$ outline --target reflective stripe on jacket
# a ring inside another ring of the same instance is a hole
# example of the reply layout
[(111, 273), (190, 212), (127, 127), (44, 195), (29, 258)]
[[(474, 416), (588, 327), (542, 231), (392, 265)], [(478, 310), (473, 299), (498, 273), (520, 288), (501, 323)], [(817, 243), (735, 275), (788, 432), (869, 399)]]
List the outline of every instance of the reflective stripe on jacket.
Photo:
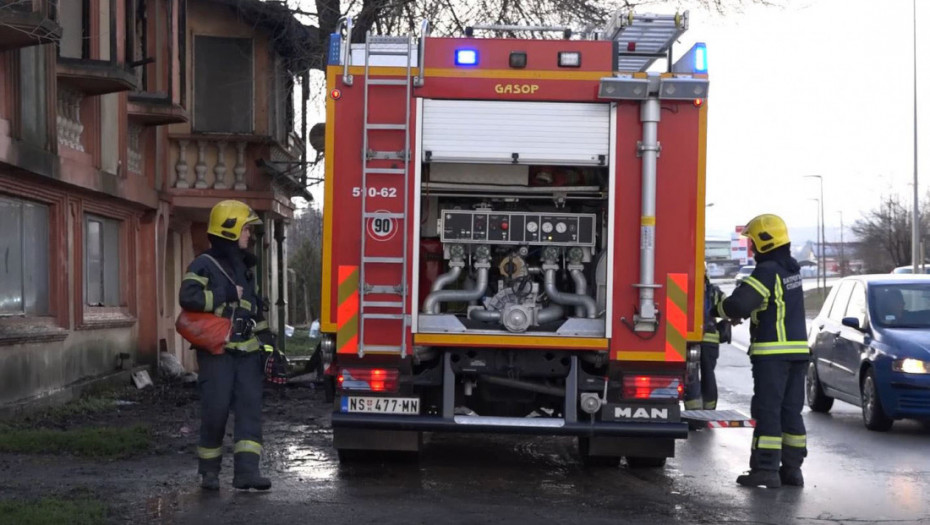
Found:
[(805, 359), (809, 358), (802, 280), (798, 271), (790, 272), (781, 264), (775, 261), (765, 261), (757, 265), (751, 276), (747, 277), (734, 291), (731, 296), (718, 304), (718, 314), (722, 317), (751, 320), (750, 330), (751, 340), (749, 355), (753, 358)]

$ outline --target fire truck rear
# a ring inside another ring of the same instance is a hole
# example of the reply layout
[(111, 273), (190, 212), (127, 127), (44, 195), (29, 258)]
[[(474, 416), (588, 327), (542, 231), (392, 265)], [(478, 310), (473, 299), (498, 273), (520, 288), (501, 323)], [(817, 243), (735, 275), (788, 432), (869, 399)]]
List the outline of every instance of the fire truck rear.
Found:
[[(584, 462), (616, 464), (624, 455), (631, 466), (661, 466), (689, 431), (678, 410), (686, 372), (696, 365), (702, 322), (704, 180), (708, 81), (705, 47), (699, 43), (677, 58), (671, 46), (688, 28), (688, 15), (637, 15), (619, 12), (601, 29), (577, 35), (567, 28), (474, 26), (461, 37), (429, 38), (427, 22), (418, 37), (365, 35), (364, 43), (351, 44), (351, 18), (331, 38), (326, 125), (322, 330), (322, 351), (333, 386), (333, 439), (341, 457), (354, 450), (419, 450), (424, 432), (468, 432), (576, 436)], [(525, 34), (558, 31), (556, 38), (488, 38), (489, 34)], [(661, 73), (646, 72), (657, 60), (664, 66)]]

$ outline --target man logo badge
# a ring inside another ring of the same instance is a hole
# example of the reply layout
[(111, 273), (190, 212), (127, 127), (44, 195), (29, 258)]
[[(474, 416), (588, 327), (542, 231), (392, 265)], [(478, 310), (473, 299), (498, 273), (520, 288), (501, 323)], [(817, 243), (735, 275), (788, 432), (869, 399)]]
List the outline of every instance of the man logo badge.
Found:
[(614, 412), (614, 417), (617, 419), (654, 419), (665, 420), (669, 419), (669, 412), (668, 408), (645, 408), (641, 407), (635, 409), (631, 407), (615, 407)]

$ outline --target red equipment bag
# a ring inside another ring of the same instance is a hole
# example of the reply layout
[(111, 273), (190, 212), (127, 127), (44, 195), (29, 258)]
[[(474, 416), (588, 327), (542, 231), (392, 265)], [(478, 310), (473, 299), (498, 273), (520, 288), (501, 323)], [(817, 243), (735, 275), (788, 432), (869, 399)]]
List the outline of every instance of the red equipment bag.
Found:
[(218, 316), (211, 312), (195, 312), (186, 310), (181, 312), (176, 321), (176, 330), (181, 336), (195, 347), (216, 355), (224, 353), (225, 346), (228, 342), (232, 329), (231, 319)]

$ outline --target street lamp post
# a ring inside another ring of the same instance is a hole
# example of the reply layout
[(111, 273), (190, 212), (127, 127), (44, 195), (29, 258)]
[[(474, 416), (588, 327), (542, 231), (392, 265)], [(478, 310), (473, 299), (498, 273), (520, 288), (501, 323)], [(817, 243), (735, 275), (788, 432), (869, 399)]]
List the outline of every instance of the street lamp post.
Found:
[[(825, 246), (825, 228), (824, 211), (825, 205), (823, 197), (823, 179), (822, 175), (805, 175), (804, 178), (815, 178), (819, 179), (820, 189), (820, 257), (823, 261), (823, 287), (821, 290), (821, 295), (825, 294), (826, 286), (826, 281)], [(820, 287), (820, 283), (818, 281), (818, 287)]]
[(913, 201), (912, 234), (912, 255), (913, 273), (916, 274), (920, 271), (919, 266), (923, 266), (923, 255), (920, 251), (919, 218), (918, 173), (918, 135), (917, 112), (917, 65), (916, 0), (913, 0), (913, 90), (913, 137), (914, 143), (913, 152), (914, 156), (913, 167)]
[(843, 230), (844, 227), (843, 222), (843, 214), (842, 210), (839, 211), (840, 221), (840, 262), (839, 267), (840, 277), (845, 277), (845, 260)]
[(818, 288), (820, 287), (822, 258), (819, 247), (823, 245), (820, 236), (821, 232), (820, 225), (820, 218), (821, 202), (819, 198), (809, 198), (808, 200), (817, 202), (817, 207), (815, 211), (815, 218), (816, 228), (815, 233), (818, 249), (815, 255), (817, 258), (817, 272), (816, 279)]

